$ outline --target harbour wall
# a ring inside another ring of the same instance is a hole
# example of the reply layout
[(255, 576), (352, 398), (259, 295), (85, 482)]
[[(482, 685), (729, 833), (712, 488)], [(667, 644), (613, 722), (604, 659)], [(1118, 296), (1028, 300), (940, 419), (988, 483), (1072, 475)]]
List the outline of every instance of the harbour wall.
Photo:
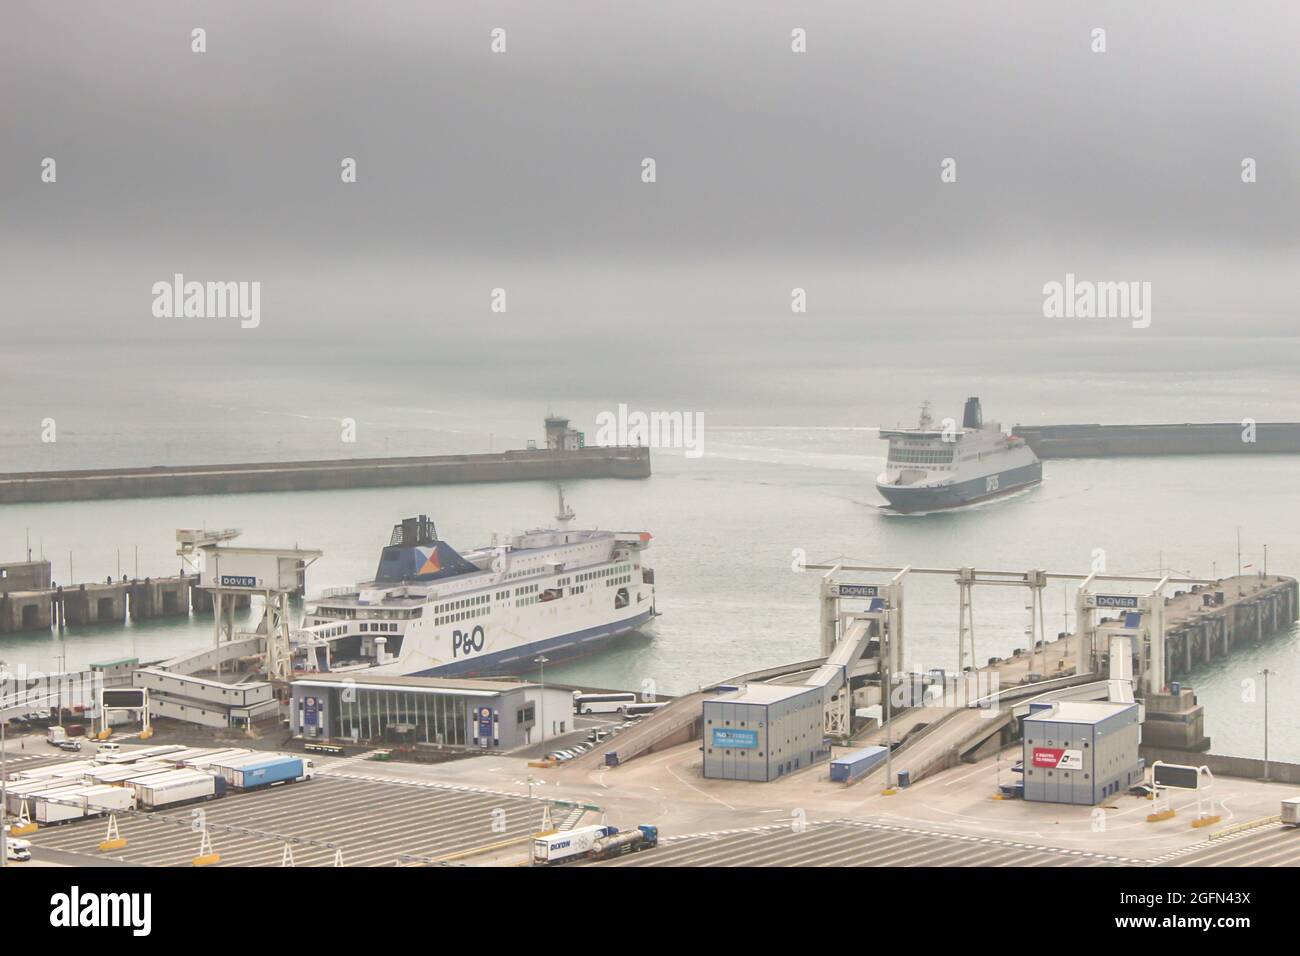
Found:
[(1200, 454), (1300, 454), (1300, 423), (1257, 423), (1251, 428), (1240, 422), (1206, 423), (1126, 425), (1074, 424), (1068, 425), (1016, 425), (1012, 432), (1024, 439), (1040, 459)]
[(649, 447), (590, 447), (566, 450), (536, 449), (508, 451), (494, 454), (153, 467), (0, 474), (0, 504), (155, 497), (448, 484), (499, 481), (559, 481), (608, 478), (641, 479), (651, 475)]

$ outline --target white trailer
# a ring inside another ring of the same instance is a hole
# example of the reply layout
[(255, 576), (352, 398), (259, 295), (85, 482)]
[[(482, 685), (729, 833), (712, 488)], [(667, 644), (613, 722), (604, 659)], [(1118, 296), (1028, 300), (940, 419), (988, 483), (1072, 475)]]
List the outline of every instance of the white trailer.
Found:
[(120, 787), (106, 786), (91, 786), (69, 791), (48, 791), (31, 795), (32, 819), (39, 824), (46, 825), (98, 815), (111, 811), (133, 809), (135, 805), (135, 794)]
[(52, 782), (47, 779), (37, 781), (23, 781), (13, 784), (8, 784), (6, 788), (6, 810), (9, 815), (16, 816), (21, 812), (23, 802), (27, 800), (30, 813), (30, 801), (35, 794), (56, 792), (61, 790), (72, 791), (83, 789), (86, 785), (81, 782), (70, 783), (62, 782)]
[(594, 825), (575, 829), (540, 835), (534, 838), (532, 860), (536, 864), (552, 864), (584, 856), (596, 846), (597, 842), (618, 833), (616, 827)]
[(148, 759), (157, 759), (165, 755), (188, 749), (182, 745), (159, 745), (155, 746), (131, 749), (107, 755), (100, 762), (104, 764), (120, 764), (133, 763)]
[(160, 761), (146, 761), (140, 763), (121, 765), (110, 765), (97, 768), (86, 773), (84, 778), (88, 784), (110, 784), (119, 785), (130, 779), (154, 773), (169, 772), (175, 768)]
[(1282, 823), (1290, 827), (1300, 827), (1300, 797), (1293, 797), (1282, 801), (1281, 806), (1280, 818)]
[(94, 767), (88, 768), (81, 766), (68, 765), (43, 778), (52, 783), (64, 781), (69, 782), (83, 782), (85, 775)]
[(157, 759), (174, 767), (178, 767), (191, 760), (199, 759), (206, 756), (222, 752), (223, 748), (208, 748), (194, 747), (163, 755)]
[(215, 751), (204, 756), (190, 759), (183, 762), (182, 766), (190, 769), (209, 770), (216, 763), (233, 760), (253, 754), (254, 751), (244, 748), (231, 749)]
[(167, 773), (150, 775), (127, 783), (127, 787), (132, 790), (140, 809), (153, 809), (219, 797), (226, 793), (227, 785), (223, 777), (198, 770), (177, 770)]
[(97, 766), (93, 760), (78, 760), (76, 761), (55, 763), (36, 768), (21, 770), (16, 773), (15, 778), (19, 780), (28, 780), (49, 779), (70, 770), (79, 770), (83, 772)]

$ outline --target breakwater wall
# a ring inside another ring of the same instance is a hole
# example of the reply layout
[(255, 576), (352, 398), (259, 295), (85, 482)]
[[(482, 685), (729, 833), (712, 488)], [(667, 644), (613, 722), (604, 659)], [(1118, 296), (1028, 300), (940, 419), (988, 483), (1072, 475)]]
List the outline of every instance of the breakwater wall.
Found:
[(1230, 422), (1226, 423), (1206, 423), (1127, 425), (1076, 424), (1039, 426), (1017, 425), (1012, 431), (1027, 442), (1040, 459), (1201, 454), (1237, 454), (1300, 453), (1300, 423), (1267, 423)]
[(136, 468), (0, 474), (0, 504), (287, 491), (323, 490), (503, 481), (560, 481), (603, 478), (637, 479), (650, 477), (650, 455), (647, 447), (592, 447), (567, 450), (547, 449), (508, 451), (496, 454), (149, 467)]

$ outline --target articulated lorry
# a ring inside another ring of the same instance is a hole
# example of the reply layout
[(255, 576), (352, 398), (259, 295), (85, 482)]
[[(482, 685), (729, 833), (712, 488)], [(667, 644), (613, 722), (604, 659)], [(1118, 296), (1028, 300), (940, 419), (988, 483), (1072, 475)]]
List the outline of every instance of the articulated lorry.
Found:
[(605, 859), (631, 852), (637, 852), (658, 846), (658, 827), (643, 825), (633, 830), (620, 832), (616, 826), (595, 825), (567, 831), (559, 831), (535, 837), (533, 844), (532, 863), (543, 865), (549, 865), (580, 859)]
[(232, 764), (216, 764), (211, 768), (214, 773), (222, 777), (233, 788), (246, 791), (270, 786), (281, 783), (290, 783), (310, 779), (314, 776), (314, 765), (310, 759), (280, 754), (265, 754), (246, 759)]
[(133, 792), (138, 806), (145, 810), (154, 810), (197, 801), (214, 799), (224, 796), (228, 790), (226, 780), (221, 776), (206, 773), (202, 771), (181, 769), (164, 773), (150, 774), (127, 781), (125, 786)]

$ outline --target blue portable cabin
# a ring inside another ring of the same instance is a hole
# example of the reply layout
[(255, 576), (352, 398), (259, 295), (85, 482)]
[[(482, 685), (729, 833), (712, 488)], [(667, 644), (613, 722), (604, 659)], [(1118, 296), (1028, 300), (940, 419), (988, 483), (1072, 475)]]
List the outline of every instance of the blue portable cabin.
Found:
[(830, 766), (830, 781), (850, 783), (862, 777), (884, 762), (888, 752), (884, 746), (873, 746), (849, 753), (833, 760)]

